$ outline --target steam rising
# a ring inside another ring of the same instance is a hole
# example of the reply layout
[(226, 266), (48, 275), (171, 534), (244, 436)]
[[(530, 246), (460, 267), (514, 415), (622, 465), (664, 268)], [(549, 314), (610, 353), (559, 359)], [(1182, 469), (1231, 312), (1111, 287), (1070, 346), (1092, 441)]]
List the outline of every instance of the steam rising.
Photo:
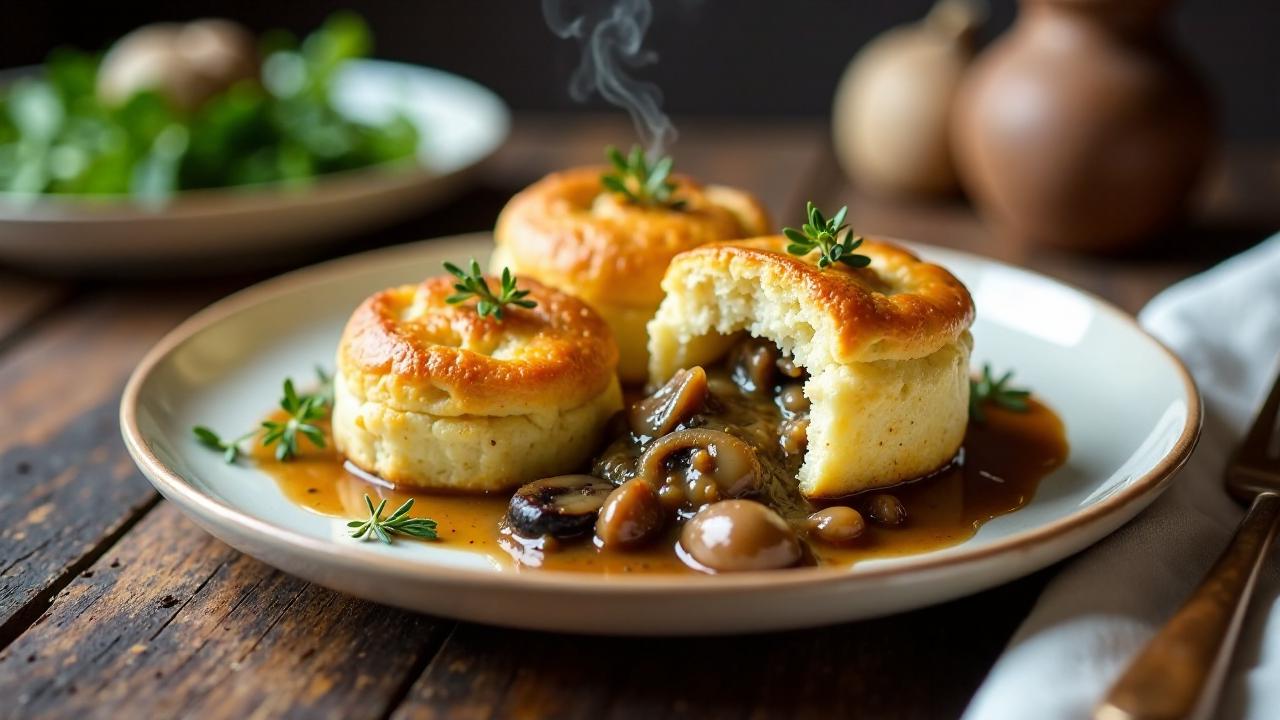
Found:
[(634, 79), (626, 71), (656, 62), (658, 54), (643, 49), (642, 41), (652, 19), (651, 0), (610, 0), (606, 2), (585, 2), (586, 8), (578, 12), (570, 8), (571, 0), (543, 0), (543, 14), (550, 28), (560, 38), (577, 38), (583, 46), (582, 58), (571, 79), (569, 90), (573, 100), (584, 102), (595, 92), (630, 114), (642, 142), (650, 153), (661, 153), (676, 137), (675, 127), (661, 109), (662, 93), (656, 85)]

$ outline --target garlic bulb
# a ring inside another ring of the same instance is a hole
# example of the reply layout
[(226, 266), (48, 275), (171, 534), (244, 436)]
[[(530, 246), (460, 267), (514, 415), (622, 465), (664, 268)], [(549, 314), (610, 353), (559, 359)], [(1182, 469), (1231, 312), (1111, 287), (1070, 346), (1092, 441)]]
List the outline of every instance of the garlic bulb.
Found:
[(958, 186), (949, 144), (949, 119), (954, 93), (973, 54), (973, 38), (985, 15), (985, 7), (974, 0), (940, 0), (924, 20), (887, 31), (868, 43), (852, 60), (838, 86), (834, 102), (832, 125), (837, 155), (846, 173), (861, 186), (877, 194), (901, 196), (941, 195), (955, 192)]

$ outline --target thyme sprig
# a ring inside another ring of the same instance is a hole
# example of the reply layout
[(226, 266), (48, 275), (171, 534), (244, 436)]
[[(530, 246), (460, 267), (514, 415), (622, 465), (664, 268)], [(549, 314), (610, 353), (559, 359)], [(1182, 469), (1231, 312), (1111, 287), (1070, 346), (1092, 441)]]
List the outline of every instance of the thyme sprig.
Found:
[(196, 439), (203, 446), (221, 452), (226, 463), (234, 464), (242, 453), (244, 443), (262, 431), (262, 445), (266, 447), (275, 446), (275, 455), (278, 460), (285, 461), (298, 456), (298, 435), (306, 436), (318, 447), (326, 447), (323, 431), (314, 423), (329, 414), (333, 399), (332, 377), (324, 369), (317, 366), (318, 389), (312, 393), (298, 394), (290, 378), (284, 381), (280, 406), (289, 416), (283, 421), (264, 420), (260, 426), (237, 437), (225, 438), (207, 426), (199, 425), (191, 428)]
[(449, 262), (444, 262), (444, 268), (458, 280), (453, 287), (457, 292), (446, 299), (448, 304), (458, 304), (473, 297), (477, 298), (476, 311), (482, 317), (491, 315), (498, 320), (502, 320), (504, 315), (503, 309), (505, 305), (513, 305), (528, 309), (536, 306), (536, 301), (525, 299), (530, 290), (517, 290), (515, 277), (511, 274), (509, 268), (504, 268), (500, 280), (500, 289), (498, 294), (493, 293), (476, 260), (472, 258), (466, 271)]
[(1013, 412), (1026, 413), (1029, 409), (1028, 399), (1031, 394), (1030, 389), (1014, 387), (1010, 385), (1014, 372), (1010, 369), (998, 378), (993, 375), (989, 364), (984, 364), (981, 375), (976, 379), (970, 379), (969, 415), (971, 420), (985, 423), (986, 417), (983, 406), (990, 404)]
[(258, 432), (256, 428), (238, 437), (224, 440), (220, 435), (208, 427), (198, 425), (193, 428), (193, 432), (198, 442), (208, 448), (222, 452), (224, 460), (227, 464), (234, 464), (237, 460), (241, 451), (240, 445)]
[(352, 520), (347, 524), (351, 530), (350, 537), (361, 540), (374, 536), (386, 544), (392, 544), (391, 535), (398, 534), (427, 539), (437, 539), (437, 523), (433, 519), (408, 517), (408, 513), (414, 504), (414, 500), (410, 498), (385, 519), (381, 515), (387, 503), (387, 499), (383, 498), (375, 508), (369, 495), (365, 494), (364, 499), (369, 512), (369, 518), (364, 520)]
[(651, 165), (643, 148), (637, 145), (632, 147), (629, 155), (624, 156), (615, 146), (606, 147), (606, 156), (613, 168), (613, 172), (601, 175), (601, 183), (608, 190), (635, 204), (649, 206), (664, 206), (677, 211), (685, 207), (685, 201), (673, 197), (677, 185), (669, 178), (674, 164), (671, 156), (660, 156)]
[(826, 268), (837, 262), (856, 268), (867, 267), (870, 263), (870, 258), (853, 252), (863, 243), (863, 239), (850, 230), (841, 237), (848, 225), (844, 222), (847, 212), (847, 206), (841, 208), (829, 221), (812, 202), (808, 202), (806, 208), (807, 221), (799, 230), (788, 227), (783, 229), (784, 234), (790, 242), (786, 248), (788, 253), (799, 256), (805, 256), (816, 250), (820, 251), (818, 262), (819, 267)]
[(284, 381), (284, 394), (279, 405), (289, 416), (283, 421), (265, 420), (260, 425), (265, 431), (262, 441), (263, 446), (269, 447), (275, 445), (275, 457), (282, 462), (298, 456), (298, 434), (308, 437), (318, 448), (326, 447), (323, 431), (313, 422), (324, 418), (328, 411), (327, 398), (318, 394), (298, 395), (290, 378)]

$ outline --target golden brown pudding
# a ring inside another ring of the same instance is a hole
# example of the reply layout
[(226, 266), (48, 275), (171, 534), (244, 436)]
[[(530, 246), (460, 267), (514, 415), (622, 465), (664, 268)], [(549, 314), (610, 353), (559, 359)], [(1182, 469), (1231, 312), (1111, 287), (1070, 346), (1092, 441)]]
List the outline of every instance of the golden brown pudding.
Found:
[(963, 439), (968, 416), (970, 333), (975, 308), (966, 288), (950, 273), (889, 242), (869, 240), (858, 251), (870, 259), (867, 268), (853, 268), (840, 264), (819, 268), (816, 255), (800, 257), (786, 253), (787, 240), (781, 236), (701, 247), (675, 257), (662, 283), (667, 295), (649, 328), (651, 380), (660, 384), (684, 368), (716, 362), (744, 335), (772, 343), (807, 379), (789, 392), (793, 401), (807, 405), (807, 450), (796, 474), (801, 492), (809, 498), (831, 498), (914, 479), (938, 470), (953, 459)]
[(680, 252), (712, 242), (755, 236), (769, 231), (769, 221), (762, 205), (752, 195), (729, 187), (701, 185), (683, 175), (671, 175), (678, 204), (640, 204), (606, 189), (600, 182), (608, 167), (584, 167), (551, 174), (514, 196), (498, 217), (495, 232), (496, 248), (490, 266), (506, 266), (519, 275), (532, 277), (584, 299), (601, 314), (613, 330), (621, 351), (619, 371), (625, 382), (644, 382), (647, 373), (646, 326), (664, 295), (660, 283), (671, 259)]
[(416, 284), (390, 288), (368, 298), (351, 316), (339, 345), (334, 386), (333, 431), (336, 448), (358, 467), (396, 485), (442, 490), (481, 492), (508, 489), (533, 479), (574, 471), (595, 452), (605, 421), (623, 404), (616, 374), (617, 348), (604, 321), (582, 301), (534, 281), (520, 280), (535, 308), (507, 307), (502, 319), (479, 314), (472, 303), (448, 304), (455, 291), (452, 278), (442, 275)]

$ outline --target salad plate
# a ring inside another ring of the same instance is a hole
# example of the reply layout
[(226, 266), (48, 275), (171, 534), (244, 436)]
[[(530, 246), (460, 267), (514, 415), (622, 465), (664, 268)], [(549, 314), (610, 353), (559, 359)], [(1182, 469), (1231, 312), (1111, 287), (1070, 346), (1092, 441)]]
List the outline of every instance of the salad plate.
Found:
[(1201, 410), (1196, 388), (1180, 362), (1127, 315), (1098, 299), (1038, 274), (972, 255), (908, 243), (926, 260), (944, 264), (971, 289), (978, 311), (973, 330), (976, 365), (989, 361), (1017, 369), (1019, 378), (1062, 417), (1070, 450), (1066, 462), (1045, 478), (1024, 508), (989, 520), (969, 539), (941, 550), (858, 561), (849, 567), (823, 566), (705, 576), (562, 571), (514, 566), (448, 542), (443, 526), (440, 542), (400, 541), (390, 544), (352, 539), (346, 519), (315, 514), (290, 501), (276, 481), (249, 462), (230, 464), (191, 435), (192, 426), (251, 427), (271, 409), (283, 377), (308, 378), (317, 364), (332, 367), (335, 346), (353, 307), (374, 290), (439, 274), (442, 262), (488, 257), (493, 243), (487, 233), (434, 240), (357, 255), (287, 274), (231, 296), (205, 309), (171, 332), (140, 362), (123, 395), (120, 419), (128, 452), (159, 491), (210, 533), (251, 556), (321, 585), (378, 602), (465, 620), (532, 629), (605, 634), (715, 634), (806, 627), (884, 615), (945, 601), (1009, 581), (1069, 556), (1119, 528), (1157, 497), (1189, 456), (1198, 435)]
[(240, 268), (296, 254), (308, 245), (424, 211), (460, 190), (471, 173), (501, 146), (509, 131), (510, 113), (500, 98), (478, 83), (437, 69), (379, 60), (359, 59), (346, 62), (333, 79), (332, 101), (338, 111), (352, 119), (374, 123), (400, 113), (415, 126), (421, 139), (416, 158), (321, 175), (305, 185), (267, 184), (181, 191), (163, 204), (151, 205), (124, 197), (0, 194), (0, 262), (61, 272), (113, 272), (154, 268), (197, 275), (233, 265)]

